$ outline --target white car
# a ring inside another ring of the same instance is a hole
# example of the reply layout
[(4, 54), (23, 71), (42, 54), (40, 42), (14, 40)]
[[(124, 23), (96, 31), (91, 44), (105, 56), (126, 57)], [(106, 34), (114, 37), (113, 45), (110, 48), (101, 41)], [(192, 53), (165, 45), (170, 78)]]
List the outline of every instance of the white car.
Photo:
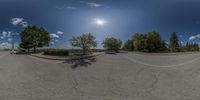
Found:
[(10, 54), (17, 54), (19, 52), (15, 50), (12, 50), (11, 52), (10, 50)]

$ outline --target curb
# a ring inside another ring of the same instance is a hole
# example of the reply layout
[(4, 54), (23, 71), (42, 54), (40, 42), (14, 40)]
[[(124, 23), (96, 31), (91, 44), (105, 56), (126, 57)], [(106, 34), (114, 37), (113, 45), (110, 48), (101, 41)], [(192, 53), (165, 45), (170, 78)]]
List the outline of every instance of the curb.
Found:
[(75, 60), (87, 58), (99, 56), (105, 53), (100, 53), (98, 54), (90, 55), (81, 57), (77, 57), (71, 58), (70, 57), (66, 58), (52, 58), (41, 56), (36, 55), (32, 54), (29, 55), (31, 56), (44, 59), (51, 60), (63, 61), (70, 60)]

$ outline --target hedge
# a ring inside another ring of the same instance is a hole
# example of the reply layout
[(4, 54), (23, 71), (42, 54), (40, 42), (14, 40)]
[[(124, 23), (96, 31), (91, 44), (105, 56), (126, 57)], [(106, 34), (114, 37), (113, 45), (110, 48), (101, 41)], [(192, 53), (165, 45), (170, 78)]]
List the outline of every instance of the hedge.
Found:
[(43, 54), (46, 55), (54, 55), (57, 56), (55, 55), (60, 56), (68, 56), (69, 55), (69, 51), (65, 49), (45, 49)]

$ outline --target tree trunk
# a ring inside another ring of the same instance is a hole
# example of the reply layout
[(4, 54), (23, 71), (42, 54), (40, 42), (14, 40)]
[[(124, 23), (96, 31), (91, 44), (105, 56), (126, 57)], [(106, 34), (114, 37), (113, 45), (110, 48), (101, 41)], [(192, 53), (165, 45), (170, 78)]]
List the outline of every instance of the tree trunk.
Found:
[(36, 47), (33, 47), (33, 52), (36, 53)]
[(87, 54), (86, 53), (86, 50), (84, 46), (83, 48), (83, 55)]

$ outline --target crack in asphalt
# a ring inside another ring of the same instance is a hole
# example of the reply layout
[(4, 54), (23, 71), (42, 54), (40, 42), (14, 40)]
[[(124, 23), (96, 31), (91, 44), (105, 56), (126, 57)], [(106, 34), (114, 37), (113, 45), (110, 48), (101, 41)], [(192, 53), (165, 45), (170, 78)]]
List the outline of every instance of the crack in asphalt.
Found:
[[(147, 87), (146, 86), (143, 90), (142, 88), (143, 92), (147, 91), (146, 92), (145, 94), (144, 92), (142, 96), (139, 92), (139, 96), (138, 94), (134, 97), (147, 97), (153, 95), (152, 93), (154, 93), (152, 92), (156, 90), (156, 85), (158, 84), (160, 75), (162, 74), (160, 69), (158, 70), (153, 70), (153, 68), (151, 72), (151, 67), (145, 67), (143, 69), (142, 67), (139, 71), (135, 72), (138, 74), (136, 74), (137, 76), (138, 77), (144, 75), (142, 72), (146, 73), (146, 71), (152, 73), (152, 80), (151, 84)], [(139, 80), (135, 80), (135, 81), (140, 82)], [(139, 78), (135, 78), (137, 79)]]
[(155, 74), (154, 75), (154, 81), (151, 86), (153, 92), (155, 90), (156, 86), (157, 82), (158, 84), (160, 74), (162, 73), (159, 72)]
[[(189, 82), (188, 78), (194, 78), (194, 76), (199, 76), (199, 69), (197, 63), (189, 67), (161, 68), (149, 66), (144, 66), (126, 59), (120, 55), (116, 57), (111, 57), (105, 58), (107, 64), (101, 64), (106, 62), (104, 61), (93, 65), (96, 67), (88, 67), (87, 71), (82, 69), (72, 70), (68, 64), (63, 64), (57, 65), (64, 68), (67, 73), (68, 74), (64, 73), (66, 80), (64, 80), (67, 91), (64, 91), (65, 88), (63, 88), (63, 93), (67, 98), (71, 91), (72, 93), (71, 97), (75, 99), (76, 97), (85, 100), (95, 97), (96, 99), (105, 100), (114, 100), (114, 97), (119, 98), (122, 100), (128, 100), (125, 98), (132, 98), (132, 100), (158, 100), (162, 97), (169, 96), (165, 99), (177, 100), (177, 97), (171, 97), (175, 90), (178, 93), (174, 96), (186, 96), (183, 98), (187, 98), (189, 96), (195, 96), (191, 94), (193, 93), (197, 96), (199, 91), (191, 90), (191, 87), (185, 88), (183, 86), (194, 86), (195, 90), (199, 81), (195, 81), (196, 84), (191, 83), (181, 82), (184, 81), (179, 78), (183, 78)], [(46, 66), (47, 62), (43, 63), (35, 61), (35, 66)], [(25, 63), (20, 63), (24, 58), (18, 60), (21, 61), (13, 64), (14, 65), (22, 66)], [(100, 99), (104, 96), (111, 96), (107, 99)], [(32, 61), (26, 62), (27, 65), (24, 68), (28, 67), (29, 62), (34, 62)], [(36, 72), (40, 69), (33, 69), (32, 72)], [(43, 74), (36, 74), (36, 76), (43, 76)], [(195, 74), (190, 77), (190, 73)], [(56, 90), (58, 95), (60, 90)], [(58, 72), (64, 69), (61, 69), (55, 72)], [(95, 77), (90, 78), (92, 74)], [(118, 61), (122, 61), (119, 64)], [(83, 78), (87, 76), (87, 79)], [(127, 54), (123, 56), (128, 56)], [(61, 87), (57, 89), (62, 89)], [(57, 66), (53, 66), (53, 68), (55, 67)]]
[(73, 87), (75, 90), (77, 94), (79, 90), (78, 89), (79, 84), (75, 78), (73, 78), (74, 85)]
[(76, 91), (75, 92), (77, 95), (79, 93), (79, 89), (78, 88), (79, 84), (77, 80), (73, 77), (72, 78), (72, 73), (70, 72), (70, 68), (68, 66), (66, 70), (67, 72), (67, 78), (70, 80), (72, 81), (70, 81), (72, 85), (72, 89)]

